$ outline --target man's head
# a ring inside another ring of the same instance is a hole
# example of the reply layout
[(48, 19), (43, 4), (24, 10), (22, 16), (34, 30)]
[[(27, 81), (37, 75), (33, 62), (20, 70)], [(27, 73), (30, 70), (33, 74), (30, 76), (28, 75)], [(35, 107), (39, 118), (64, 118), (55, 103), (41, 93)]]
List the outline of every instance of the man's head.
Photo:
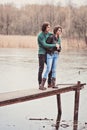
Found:
[(42, 26), (42, 30), (41, 28), (42, 32), (47, 33), (50, 31), (50, 23), (48, 22), (44, 22)]

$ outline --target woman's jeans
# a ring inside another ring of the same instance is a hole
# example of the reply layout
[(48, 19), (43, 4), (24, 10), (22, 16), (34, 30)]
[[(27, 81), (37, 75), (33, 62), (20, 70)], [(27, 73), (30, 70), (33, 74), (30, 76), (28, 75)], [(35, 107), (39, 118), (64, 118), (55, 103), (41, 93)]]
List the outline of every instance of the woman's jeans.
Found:
[(47, 54), (47, 65), (46, 70), (43, 76), (43, 78), (46, 78), (47, 80), (48, 76), (48, 75), (52, 68), (52, 78), (56, 78), (56, 74), (57, 62), (59, 55), (57, 52), (52, 54)]

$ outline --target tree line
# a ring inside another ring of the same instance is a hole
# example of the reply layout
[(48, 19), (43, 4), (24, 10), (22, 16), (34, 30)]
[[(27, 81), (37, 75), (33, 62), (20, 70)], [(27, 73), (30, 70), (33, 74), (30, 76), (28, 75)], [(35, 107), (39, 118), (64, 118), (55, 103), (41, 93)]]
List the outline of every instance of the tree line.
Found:
[(71, 5), (64, 7), (57, 5), (58, 6), (50, 5), (25, 5), (24, 7), (18, 8), (11, 4), (6, 4), (8, 5), (0, 5), (0, 34), (9, 35), (37, 35), (40, 30), (41, 30), (41, 26), (44, 21), (49, 21), (51, 24), (52, 28), (56, 25), (61, 25), (63, 29), (63, 37), (66, 38), (71, 38), (82, 39), (86, 37), (87, 35), (87, 4), (86, 6), (82, 6), (78, 8), (75, 7)]

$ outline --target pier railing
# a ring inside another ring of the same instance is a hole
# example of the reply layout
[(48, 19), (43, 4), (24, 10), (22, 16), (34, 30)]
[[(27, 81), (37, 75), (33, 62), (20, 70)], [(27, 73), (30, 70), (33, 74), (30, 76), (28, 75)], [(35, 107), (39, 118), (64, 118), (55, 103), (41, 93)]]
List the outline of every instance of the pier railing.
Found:
[(74, 123), (73, 128), (73, 130), (77, 130), (78, 123), (78, 119), (79, 105), (80, 94), (80, 90), (84, 88), (84, 85), (86, 85), (86, 83), (82, 83), (79, 81), (75, 84), (70, 85), (66, 84), (59, 84), (59, 87), (57, 89), (49, 88), (44, 91), (42, 91), (38, 89), (21, 90), (19, 90), (10, 92), (0, 93), (0, 107), (3, 106), (9, 105), (22, 102), (33, 100), (46, 97), (55, 95), (57, 96), (57, 100), (58, 114), (56, 123), (57, 124), (55, 125), (57, 130), (59, 127), (59, 125), (61, 117), (62, 112), (61, 99), (61, 94), (64, 93), (73, 91), (75, 92), (74, 105), (74, 110), (73, 125)]

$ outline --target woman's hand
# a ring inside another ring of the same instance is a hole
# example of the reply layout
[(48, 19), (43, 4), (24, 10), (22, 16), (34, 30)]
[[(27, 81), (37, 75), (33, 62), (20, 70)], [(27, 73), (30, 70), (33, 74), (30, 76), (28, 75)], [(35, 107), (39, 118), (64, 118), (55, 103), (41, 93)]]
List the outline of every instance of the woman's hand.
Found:
[(56, 44), (57, 50), (59, 49), (59, 44)]

